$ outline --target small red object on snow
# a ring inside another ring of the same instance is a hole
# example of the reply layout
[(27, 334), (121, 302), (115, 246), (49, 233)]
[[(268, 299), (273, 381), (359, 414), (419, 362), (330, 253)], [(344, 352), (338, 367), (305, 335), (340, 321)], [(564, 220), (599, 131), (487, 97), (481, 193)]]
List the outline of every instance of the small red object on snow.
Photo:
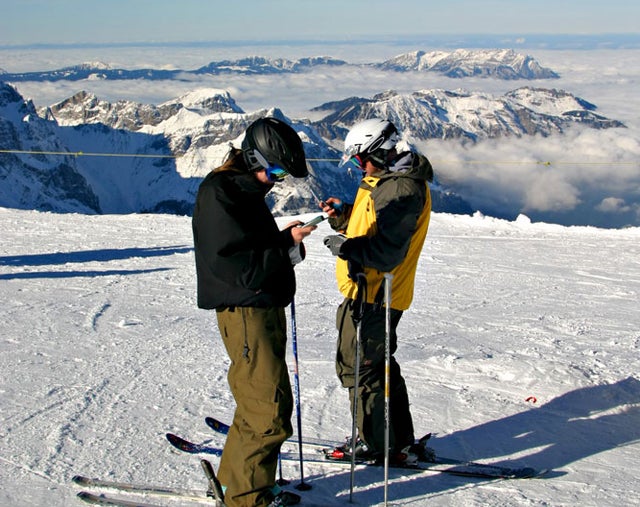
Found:
[(537, 401), (537, 398), (534, 396), (529, 396), (525, 401), (534, 403), (534, 405)]

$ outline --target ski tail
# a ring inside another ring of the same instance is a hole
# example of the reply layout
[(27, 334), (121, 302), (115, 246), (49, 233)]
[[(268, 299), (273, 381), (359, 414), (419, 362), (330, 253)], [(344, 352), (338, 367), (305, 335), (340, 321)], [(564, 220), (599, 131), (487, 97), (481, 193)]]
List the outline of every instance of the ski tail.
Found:
[(216, 503), (216, 507), (225, 507), (224, 500), (224, 493), (221, 485), (210, 462), (205, 459), (201, 459), (201, 465), (206, 476), (209, 482), (210, 488)]

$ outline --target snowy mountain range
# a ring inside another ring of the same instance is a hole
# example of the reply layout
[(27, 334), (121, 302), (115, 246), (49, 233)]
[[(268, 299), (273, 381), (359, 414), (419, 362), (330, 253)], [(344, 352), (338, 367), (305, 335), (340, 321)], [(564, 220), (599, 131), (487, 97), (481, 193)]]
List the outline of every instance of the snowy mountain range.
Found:
[[(112, 104), (82, 92), (58, 105), (43, 111), (44, 117), (10, 85), (0, 83), (0, 151), (0, 179), (4, 181), (0, 189), (0, 205), (7, 207), (85, 213), (163, 212), (189, 214), (192, 209), (197, 188), (203, 176), (220, 163), (228, 151), (230, 142), (240, 145), (238, 139), (252, 121), (266, 115), (279, 117), (291, 123), (303, 139), (308, 158), (335, 159), (339, 156), (310, 126), (287, 118), (277, 109), (243, 113), (226, 91), (206, 90), (190, 93), (177, 100), (156, 106), (123, 101)], [(312, 165), (308, 180), (280, 186), (270, 193), (269, 198), (275, 213), (317, 210), (309, 186), (317, 193), (328, 187), (353, 188), (357, 181), (332, 163), (320, 161)]]
[(436, 72), (454, 78), (475, 77), (490, 77), (504, 79), (546, 79), (559, 77), (557, 73), (548, 68), (544, 68), (531, 56), (518, 53), (511, 49), (480, 50), (458, 49), (452, 52), (438, 51), (429, 52), (419, 51), (403, 54), (377, 65), (377, 67), (385, 70), (406, 71), (425, 71)]
[(608, 119), (595, 113), (596, 106), (563, 90), (523, 87), (499, 96), (479, 92), (436, 90), (423, 90), (408, 94), (402, 94), (392, 91), (383, 92), (370, 99), (355, 97), (318, 106), (313, 110), (328, 113), (322, 120), (315, 122), (316, 128), (330, 140), (343, 139), (350, 125), (370, 117), (385, 117), (397, 125), (400, 130), (413, 139), (422, 140), (433, 138), (477, 141), (481, 139), (514, 136), (537, 135), (548, 136), (554, 133), (561, 133), (568, 127), (577, 123), (599, 129), (625, 126), (620, 122)]
[[(190, 214), (200, 179), (223, 160), (231, 142), (238, 146), (243, 132), (252, 121), (266, 115), (279, 117), (292, 124), (302, 138), (311, 165), (309, 178), (277, 186), (269, 195), (270, 203), (276, 215), (317, 211), (313, 195), (335, 195), (348, 199), (356, 189), (358, 176), (335, 167), (346, 130), (357, 121), (374, 116), (386, 117), (395, 123), (410, 142), (432, 139), (458, 139), (467, 142), (506, 136), (551, 135), (576, 124), (595, 129), (622, 127), (622, 123), (596, 115), (594, 105), (563, 91), (535, 88), (520, 88), (499, 97), (462, 91), (424, 90), (408, 94), (387, 91), (369, 99), (355, 97), (319, 106), (314, 110), (327, 113), (318, 121), (290, 119), (279, 108), (244, 112), (227, 91), (212, 89), (198, 90), (159, 105), (142, 104), (129, 101), (108, 102), (84, 91), (54, 105), (38, 109), (20, 95), (13, 86), (0, 82), (0, 151), (0, 180), (0, 206), (66, 212), (105, 213), (164, 212)], [(455, 190), (434, 185), (434, 210), (455, 213), (470, 213), (474, 211)]]
[[(190, 75), (203, 75), (236, 74), (257, 75), (305, 72), (319, 66), (344, 66), (355, 65), (345, 61), (326, 56), (309, 57), (293, 60), (255, 56), (234, 60), (215, 61), (194, 70), (136, 69), (131, 70), (116, 68), (101, 62), (91, 62), (55, 70), (18, 73), (0, 72), (0, 76), (4, 82), (78, 80), (89, 79), (122, 80), (140, 79), (155, 80), (188, 79)], [(433, 72), (456, 78), (473, 76), (503, 79), (525, 79), (529, 80), (557, 78), (558, 74), (552, 70), (542, 67), (532, 56), (520, 54), (512, 50), (460, 50), (450, 52), (436, 51), (432, 52), (416, 51), (400, 55), (386, 61), (361, 65), (392, 71), (403, 72), (415, 71), (422, 72)]]

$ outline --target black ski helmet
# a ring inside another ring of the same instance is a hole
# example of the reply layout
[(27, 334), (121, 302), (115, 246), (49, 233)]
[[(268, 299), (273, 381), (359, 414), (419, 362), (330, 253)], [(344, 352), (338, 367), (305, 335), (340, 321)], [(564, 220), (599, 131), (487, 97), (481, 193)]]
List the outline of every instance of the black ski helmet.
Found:
[(255, 171), (265, 168), (269, 165), (277, 165), (296, 178), (306, 177), (308, 173), (302, 141), (293, 128), (284, 122), (272, 117), (267, 117), (256, 120), (248, 127), (241, 145), (245, 161), (250, 170)]

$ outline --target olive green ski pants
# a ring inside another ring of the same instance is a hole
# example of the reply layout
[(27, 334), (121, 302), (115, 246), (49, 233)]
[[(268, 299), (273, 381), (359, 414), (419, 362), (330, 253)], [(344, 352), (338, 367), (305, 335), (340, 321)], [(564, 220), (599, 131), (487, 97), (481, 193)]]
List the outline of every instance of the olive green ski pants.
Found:
[(293, 399), (288, 370), (286, 363), (286, 321), (284, 308), (268, 308), (237, 307), (216, 311), (220, 333), (231, 362), (228, 373), (228, 382), (236, 403), (236, 409), (233, 420), (224, 448), (218, 473), (220, 481), (225, 489), (225, 504), (229, 507), (250, 507), (267, 505), (275, 482), (279, 450), (282, 444), (292, 433), (291, 419), (293, 404)]

